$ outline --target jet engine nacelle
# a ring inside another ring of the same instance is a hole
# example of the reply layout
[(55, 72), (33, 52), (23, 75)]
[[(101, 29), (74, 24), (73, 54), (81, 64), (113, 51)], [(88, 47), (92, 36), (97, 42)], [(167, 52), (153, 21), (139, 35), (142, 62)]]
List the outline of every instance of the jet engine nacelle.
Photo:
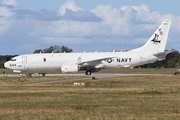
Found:
[(75, 64), (64, 64), (66, 65), (62, 65), (61, 68), (61, 72), (64, 73), (77, 73), (78, 71), (78, 66)]

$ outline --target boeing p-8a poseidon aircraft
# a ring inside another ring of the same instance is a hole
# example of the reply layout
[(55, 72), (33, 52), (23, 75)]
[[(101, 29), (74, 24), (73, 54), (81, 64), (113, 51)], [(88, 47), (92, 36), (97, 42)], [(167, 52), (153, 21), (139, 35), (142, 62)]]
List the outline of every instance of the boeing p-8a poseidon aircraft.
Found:
[(173, 50), (169, 51), (164, 51), (165, 49), (166, 44), (170, 27), (171, 23), (171, 20), (164, 20), (162, 24), (160, 26), (150, 38), (146, 43), (145, 45), (139, 48), (131, 50), (127, 52), (109, 52), (81, 53), (59, 53), (37, 54), (29, 54), (18, 56), (13, 58), (9, 61), (4, 64), (6, 68), (14, 70), (14, 72), (21, 72), (38, 71), (57, 70), (61, 70), (62, 73), (76, 73), (80, 70), (84, 70), (86, 71), (86, 75), (91, 75), (92, 72), (97, 72), (103, 69), (116, 69), (133, 67), (138, 66), (149, 63), (152, 63), (159, 60), (159, 61), (164, 60), (167, 54), (173, 52)]

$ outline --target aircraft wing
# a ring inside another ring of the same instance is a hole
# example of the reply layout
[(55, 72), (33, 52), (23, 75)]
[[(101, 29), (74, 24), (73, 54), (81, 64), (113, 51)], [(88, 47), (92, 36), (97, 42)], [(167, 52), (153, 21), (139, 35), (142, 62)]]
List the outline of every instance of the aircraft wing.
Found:
[(82, 67), (93, 67), (98, 65), (102, 63), (103, 60), (107, 60), (112, 58), (116, 58), (114, 56), (112, 57), (98, 58), (99, 59), (90, 60), (77, 63), (76, 64)]
[(167, 54), (168, 54), (175, 51), (174, 49), (172, 50), (163, 52), (152, 54), (155, 56), (160, 59), (159, 60), (159, 61), (164, 60)]

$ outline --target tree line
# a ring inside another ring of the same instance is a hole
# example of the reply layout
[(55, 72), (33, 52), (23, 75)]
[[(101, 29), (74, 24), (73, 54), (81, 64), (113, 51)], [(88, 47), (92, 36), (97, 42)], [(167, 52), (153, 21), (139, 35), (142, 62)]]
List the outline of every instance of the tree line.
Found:
[[(158, 61), (154, 63), (146, 64), (139, 67), (144, 68), (153, 68), (157, 67), (162, 68), (160, 67), (167, 68), (173, 68), (177, 67), (177, 62), (180, 66), (180, 53), (177, 51), (175, 51), (171, 53), (166, 56), (166, 60), (160, 61)], [(33, 52), (34, 54), (39, 53), (62, 53), (67, 52), (65, 53), (73, 52), (73, 50), (67, 47), (63, 46), (59, 46), (53, 45), (55, 46), (51, 46), (48, 48), (42, 49), (38, 49)], [(4, 63), (14, 57), (18, 55), (9, 55), (1, 56), (0, 54), (0, 68), (3, 68), (3, 63)]]
[(153, 68), (157, 67), (162, 68), (173, 68), (177, 67), (177, 63), (180, 67), (180, 53), (177, 51), (173, 51), (175, 52), (170, 53), (166, 56), (166, 60), (158, 61), (157, 61), (153, 63), (147, 64), (140, 66), (143, 68)]
[(1, 56), (0, 54), (0, 68), (3, 68), (3, 63), (5, 63), (5, 62), (10, 60), (12, 58), (18, 55), (9, 55)]
[[(64, 46), (60, 46), (54, 45), (55, 46), (51, 46), (48, 48), (42, 49), (38, 49), (33, 52), (34, 54), (39, 53), (62, 53), (67, 52), (65, 53), (73, 52), (73, 50), (69, 48)], [(5, 63), (5, 62), (10, 60), (12, 58), (16, 56), (19, 56), (17, 55), (7, 55), (1, 56), (0, 54), (0, 68), (4, 68), (3, 63)]]
[(55, 46), (51, 46), (48, 48), (42, 49), (38, 49), (33, 52), (34, 53), (62, 53), (67, 52), (65, 53), (73, 52), (73, 50), (68, 48), (69, 47), (61, 46), (53, 45)]

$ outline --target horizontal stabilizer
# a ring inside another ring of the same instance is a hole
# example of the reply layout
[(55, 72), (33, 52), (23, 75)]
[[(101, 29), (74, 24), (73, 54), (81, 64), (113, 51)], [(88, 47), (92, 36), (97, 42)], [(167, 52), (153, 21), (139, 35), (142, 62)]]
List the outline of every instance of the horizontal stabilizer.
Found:
[(166, 55), (170, 53), (175, 51), (174, 48), (173, 50), (162, 52), (156, 53), (152, 55), (157, 56), (155, 57), (159, 58), (159, 61), (164, 60), (165, 60)]

